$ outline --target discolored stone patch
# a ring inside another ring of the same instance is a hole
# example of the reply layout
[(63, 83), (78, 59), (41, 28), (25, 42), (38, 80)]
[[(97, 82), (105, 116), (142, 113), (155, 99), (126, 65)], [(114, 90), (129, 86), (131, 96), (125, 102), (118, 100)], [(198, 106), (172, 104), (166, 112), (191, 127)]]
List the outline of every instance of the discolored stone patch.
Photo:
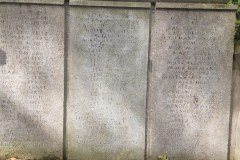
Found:
[(6, 63), (6, 53), (2, 50), (0, 48), (0, 65), (5, 65)]

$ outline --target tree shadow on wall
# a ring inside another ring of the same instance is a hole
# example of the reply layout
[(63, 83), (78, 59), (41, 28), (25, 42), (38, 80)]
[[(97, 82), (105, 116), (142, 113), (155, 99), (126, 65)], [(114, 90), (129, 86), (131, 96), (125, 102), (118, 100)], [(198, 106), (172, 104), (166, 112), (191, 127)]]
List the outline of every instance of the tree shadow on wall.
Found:
[(22, 158), (20, 157), (25, 157), (26, 154), (30, 158), (41, 158), (45, 156), (49, 153), (48, 149), (54, 148), (52, 142), (56, 140), (53, 135), (50, 135), (48, 130), (46, 130), (42, 122), (41, 123), (37, 117), (37, 114), (33, 114), (22, 105), (22, 104), (11, 98), (2, 92), (0, 92), (0, 125), (1, 123), (0, 140), (1, 138), (0, 144), (1, 148), (0, 153), (0, 158), (6, 156), (17, 157)]
[(235, 69), (240, 69), (240, 54), (234, 54), (234, 58), (235, 66), (234, 65)]
[[(63, 133), (57, 133), (55, 126), (53, 129), (52, 125), (47, 123), (47, 119), (49, 118), (49, 111), (46, 111), (46, 117), (40, 117), (43, 115), (36, 105), (31, 102), (36, 99), (31, 99), (25, 90), (28, 92), (30, 84), (24, 83), (20, 87), (18, 91), (17, 83), (23, 83), (17, 79), (22, 76), (17, 74), (19, 70), (29, 70), (24, 66), (20, 66), (17, 68), (11, 68), (16, 71), (16, 75), (11, 73), (11, 79), (9, 80), (8, 76), (3, 73), (1, 79), (3, 79), (1, 86), (0, 97), (0, 127), (1, 125), (0, 134), (0, 158), (6, 158), (6, 156), (24, 158), (42, 158), (62, 154), (62, 137), (57, 136)], [(6, 52), (0, 49), (0, 67), (6, 66)], [(49, 83), (49, 78), (39, 79), (36, 83), (48, 88), (47, 83)], [(38, 94), (45, 95), (45, 89), (38, 89)], [(43, 71), (39, 71), (43, 77), (47, 77), (47, 74)], [(33, 79), (34, 74), (24, 75), (29, 77), (27, 78)], [(33, 70), (38, 71), (37, 65), (33, 65)], [(30, 102), (26, 108), (25, 101)], [(7, 66), (6, 70), (11, 69)], [(10, 62), (11, 64), (8, 64), (9, 66), (14, 62)], [(52, 91), (49, 89), (50, 90), (47, 94)]]
[(6, 53), (2, 50), (0, 48), (0, 65), (5, 65), (6, 63)]

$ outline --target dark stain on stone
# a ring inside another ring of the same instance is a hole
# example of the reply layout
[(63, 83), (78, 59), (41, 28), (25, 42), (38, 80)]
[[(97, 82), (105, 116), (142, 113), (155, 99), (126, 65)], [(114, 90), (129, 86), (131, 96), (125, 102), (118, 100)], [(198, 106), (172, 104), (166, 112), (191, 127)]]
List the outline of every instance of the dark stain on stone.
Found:
[(197, 101), (199, 101), (197, 96), (194, 96), (194, 102), (195, 104), (199, 102)]
[(0, 48), (0, 65), (5, 65), (6, 63), (6, 53), (2, 50)]

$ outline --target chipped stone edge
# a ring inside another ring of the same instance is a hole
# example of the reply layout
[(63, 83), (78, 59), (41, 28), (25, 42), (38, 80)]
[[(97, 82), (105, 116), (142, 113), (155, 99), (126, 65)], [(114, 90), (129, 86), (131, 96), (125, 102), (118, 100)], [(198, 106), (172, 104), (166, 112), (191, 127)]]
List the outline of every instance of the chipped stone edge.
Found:
[(157, 2), (156, 5), (156, 9), (183, 9), (200, 10), (226, 10), (235, 11), (237, 10), (237, 6), (236, 5), (222, 4), (209, 4), (193, 3), (169, 3), (161, 2)]
[(64, 4), (64, 0), (43, 0), (39, 1), (35, 0), (0, 0), (0, 4), (3, 3), (21, 3), (25, 4), (23, 3), (30, 4), (59, 4), (57, 5), (61, 4)]
[(82, 1), (71, 1), (70, 0), (69, 5), (78, 6), (88, 6), (105, 7), (112, 7), (129, 8), (149, 8), (151, 7), (151, 3), (149, 2), (125, 2), (121, 1), (123, 2), (117, 1), (100, 1), (88, 0), (84, 0)]

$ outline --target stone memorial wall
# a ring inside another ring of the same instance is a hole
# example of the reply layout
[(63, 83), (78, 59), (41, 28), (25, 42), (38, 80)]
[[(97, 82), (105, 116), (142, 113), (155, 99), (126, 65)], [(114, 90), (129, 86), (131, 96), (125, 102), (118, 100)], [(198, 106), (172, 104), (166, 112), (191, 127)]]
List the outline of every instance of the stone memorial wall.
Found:
[(61, 0), (0, 0), (0, 155), (0, 159), (8, 157), (16, 157), (24, 159), (39, 159), (43, 157), (54, 156), (61, 159), (82, 160), (157, 160), (159, 156), (167, 155), (172, 160), (225, 160), (229, 159), (236, 160), (240, 159), (239, 102), (239, 74), (236, 61), (232, 62), (234, 35), (235, 13), (236, 7), (224, 4), (226, 0), (186, 0), (182, 1), (174, 0), (160, 0), (152, 1), (144, 0), (118, 1), (71, 0), (67, 1)]

